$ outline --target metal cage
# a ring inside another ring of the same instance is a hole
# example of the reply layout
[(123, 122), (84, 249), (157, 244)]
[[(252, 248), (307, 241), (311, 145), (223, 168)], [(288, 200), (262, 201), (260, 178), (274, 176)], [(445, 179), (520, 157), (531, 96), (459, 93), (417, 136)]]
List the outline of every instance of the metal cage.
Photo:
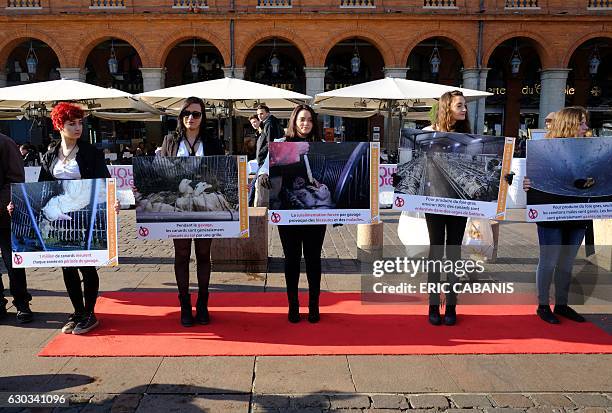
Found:
[(235, 206), (239, 204), (238, 181), (238, 168), (236, 156), (208, 156), (206, 157), (138, 157), (134, 159), (134, 169), (135, 185), (139, 192), (143, 194), (155, 193), (164, 191), (175, 192), (183, 179), (188, 179), (197, 182), (205, 181), (217, 188), (231, 205)]
[[(76, 211), (66, 213), (72, 220), (64, 220), (48, 221), (42, 212), (43, 208), (51, 198), (62, 193), (61, 181), (39, 182), (39, 191), (33, 190), (27, 191), (27, 186), (20, 184), (17, 188), (13, 187), (13, 201), (15, 205), (12, 221), (12, 235), (16, 243), (17, 251), (27, 251), (95, 249), (105, 249), (107, 245), (107, 206), (106, 202), (97, 204), (93, 226), (91, 226), (92, 210), (91, 204), (86, 208)], [(91, 237), (91, 241), (88, 249), (88, 242)]]

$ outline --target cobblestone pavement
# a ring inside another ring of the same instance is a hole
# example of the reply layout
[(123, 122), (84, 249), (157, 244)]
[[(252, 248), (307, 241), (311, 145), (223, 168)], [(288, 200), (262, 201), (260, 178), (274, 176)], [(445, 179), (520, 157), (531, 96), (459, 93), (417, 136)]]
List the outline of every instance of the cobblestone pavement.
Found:
[[(37, 353), (58, 333), (71, 309), (58, 269), (27, 270), (29, 286), (34, 298), (32, 305), (37, 319), (29, 325), (15, 326), (13, 308), (9, 308), (9, 316), (0, 321), (0, 392), (33, 391), (72, 394), (70, 408), (34, 410), (66, 412), (260, 412), (398, 412), (484, 412), (488, 413), (541, 412), (612, 412), (612, 355), (601, 354), (547, 355), (463, 355), (251, 357), (158, 357), (112, 358), (36, 357)], [(134, 211), (122, 211), (120, 217), (120, 267), (100, 269), (101, 291), (175, 291), (171, 241), (139, 241), (134, 238)], [(497, 261), (487, 266), (487, 274), (494, 279), (502, 280), (509, 275), (524, 277), (526, 283), (532, 282), (537, 262), (537, 238), (534, 225), (510, 221), (500, 223), (500, 249)], [(354, 291), (360, 288), (361, 266), (357, 259), (356, 226), (329, 228), (324, 247), (322, 288), (331, 291)], [(282, 251), (276, 229), (271, 226), (269, 237), (269, 268), (267, 273), (213, 272), (211, 290), (216, 291), (284, 291)], [(594, 301), (579, 309), (592, 321), (612, 334), (609, 303)], [(399, 218), (397, 213), (386, 211), (382, 213), (385, 224), (384, 242), (387, 247), (400, 244), (396, 228)], [(582, 258), (578, 258), (575, 270), (583, 276), (595, 275), (609, 281), (611, 275)], [(25, 412), (29, 409), (0, 407), (0, 412)], [(510, 215), (520, 218), (520, 210)], [(307, 287), (303, 276), (300, 285)]]

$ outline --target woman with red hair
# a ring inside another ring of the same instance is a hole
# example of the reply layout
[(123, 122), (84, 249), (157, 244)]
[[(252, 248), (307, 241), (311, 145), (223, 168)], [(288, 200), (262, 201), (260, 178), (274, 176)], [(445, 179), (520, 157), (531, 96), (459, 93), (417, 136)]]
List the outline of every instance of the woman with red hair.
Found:
[[(110, 178), (110, 174), (106, 166), (103, 153), (85, 140), (80, 140), (83, 129), (83, 120), (85, 113), (80, 107), (74, 104), (62, 102), (56, 105), (51, 112), (51, 118), (55, 129), (59, 131), (61, 139), (51, 144), (48, 151), (43, 157), (39, 181), (68, 180)], [(64, 334), (84, 334), (95, 328), (99, 323), (94, 313), (99, 287), (99, 277), (95, 267), (62, 267), (65, 285), (75, 311), (61, 330)], [(82, 288), (79, 270), (83, 276)], [(115, 204), (115, 210), (118, 211), (118, 204)]]

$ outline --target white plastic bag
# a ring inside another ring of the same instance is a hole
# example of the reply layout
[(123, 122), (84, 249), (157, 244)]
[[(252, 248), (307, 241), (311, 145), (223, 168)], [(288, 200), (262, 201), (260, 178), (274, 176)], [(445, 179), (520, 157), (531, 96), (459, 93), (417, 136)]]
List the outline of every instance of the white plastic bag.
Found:
[(485, 219), (469, 218), (466, 227), (463, 240), (463, 249), (471, 259), (490, 260), (493, 258), (494, 250), (495, 247), (492, 226), (490, 221)]

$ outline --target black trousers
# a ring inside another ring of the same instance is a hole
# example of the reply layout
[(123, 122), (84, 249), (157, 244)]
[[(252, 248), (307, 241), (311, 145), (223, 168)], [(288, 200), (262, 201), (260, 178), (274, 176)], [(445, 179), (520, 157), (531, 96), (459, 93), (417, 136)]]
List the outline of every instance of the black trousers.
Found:
[[(32, 297), (27, 290), (27, 285), (25, 269), (12, 267), (12, 256), (11, 235), (10, 228), (0, 228), (0, 249), (4, 263), (8, 273), (10, 290), (14, 305), (19, 309), (30, 301)], [(1, 274), (0, 275), (0, 305), (4, 305), (8, 302), (4, 297), (4, 287)]]
[(300, 274), (300, 266), (302, 251), (305, 260), (306, 268), (306, 272), (309, 288), (309, 298), (311, 302), (318, 302), (318, 298), (320, 294), (321, 272), (321, 253), (326, 231), (326, 225), (296, 225), (294, 226), (282, 225), (278, 227), (281, 242), (285, 258), (284, 267), (288, 299), (290, 303), (296, 303), (298, 300), (298, 289)]
[[(446, 259), (454, 261), (461, 259), (461, 246), (467, 221), (467, 217), (463, 217), (435, 214), (426, 214), (426, 220), (430, 241), (429, 260), (441, 260), (445, 254), (445, 245), (446, 247)], [(434, 270), (428, 272), (428, 283), (439, 283), (441, 275), (435, 266)], [(428, 302), (432, 305), (440, 305), (440, 294), (430, 294)], [(451, 291), (446, 297), (446, 303), (449, 305), (456, 305), (456, 294)], [(448, 282), (452, 285), (457, 282), (457, 277), (452, 273), (448, 273)]]
[[(179, 295), (186, 296), (189, 292), (189, 264), (191, 253), (191, 249), (192, 239), (173, 239), (175, 251), (175, 263), (174, 261), (175, 274)], [(210, 280), (211, 266), (211, 260), (210, 255), (212, 239), (208, 238), (195, 239), (195, 248), (197, 275), (199, 294), (207, 294)]]
[[(62, 267), (64, 281), (67, 291), (75, 312), (81, 314), (94, 312), (99, 290), (99, 278), (96, 267)], [(79, 275), (79, 270), (82, 275), (82, 284)]]

